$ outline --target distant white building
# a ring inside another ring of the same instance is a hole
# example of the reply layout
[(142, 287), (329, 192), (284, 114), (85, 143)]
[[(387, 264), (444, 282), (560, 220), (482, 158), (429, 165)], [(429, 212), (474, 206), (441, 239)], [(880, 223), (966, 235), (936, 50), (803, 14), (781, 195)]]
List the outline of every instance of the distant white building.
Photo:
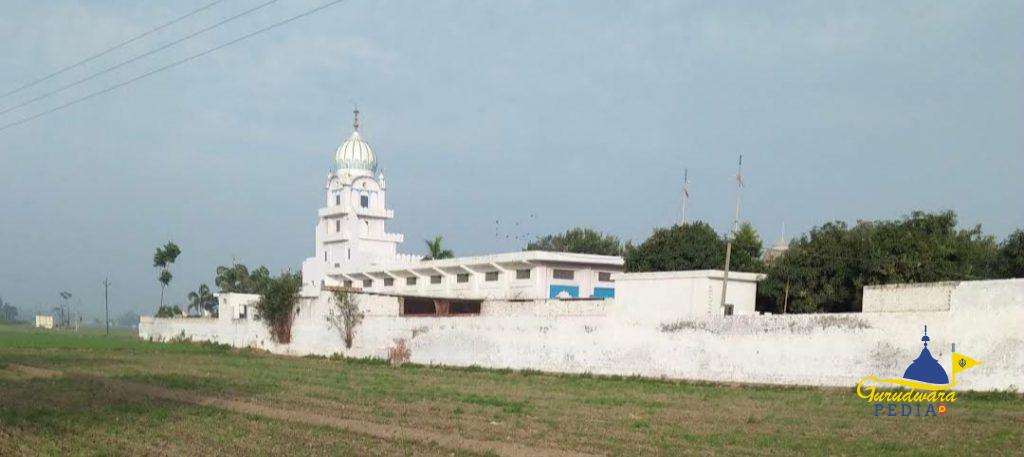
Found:
[(622, 257), (583, 254), (528, 251), (483, 256), (424, 261), (421, 256), (398, 253), (398, 246), (404, 239), (404, 235), (385, 231), (385, 223), (394, 217), (394, 212), (386, 206), (386, 180), (378, 169), (377, 156), (359, 132), (359, 113), (356, 109), (352, 135), (337, 148), (335, 155), (336, 170), (327, 176), (325, 206), (319, 210), (315, 234), (315, 254), (303, 262), (302, 271), (305, 297), (317, 296), (324, 287), (344, 287), (388, 295), (464, 300), (520, 300), (594, 298), (613, 298), (615, 293), (611, 275), (623, 271)]
[(54, 317), (51, 315), (36, 315), (34, 322), (34, 327), (37, 328), (53, 329), (55, 325), (54, 321)]

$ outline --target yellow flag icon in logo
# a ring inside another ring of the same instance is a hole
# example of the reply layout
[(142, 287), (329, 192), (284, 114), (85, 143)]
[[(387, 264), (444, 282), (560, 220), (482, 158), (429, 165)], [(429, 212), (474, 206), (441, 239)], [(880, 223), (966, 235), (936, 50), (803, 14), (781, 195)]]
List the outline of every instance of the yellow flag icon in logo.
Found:
[(952, 371), (954, 380), (959, 372), (973, 367), (982, 363), (964, 355), (959, 353), (953, 352), (952, 355)]

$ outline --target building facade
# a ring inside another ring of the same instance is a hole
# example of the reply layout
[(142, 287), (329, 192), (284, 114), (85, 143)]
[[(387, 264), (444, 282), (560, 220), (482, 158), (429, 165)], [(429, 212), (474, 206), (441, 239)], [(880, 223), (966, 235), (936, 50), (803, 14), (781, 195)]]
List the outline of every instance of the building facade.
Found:
[(405, 237), (401, 234), (387, 232), (385, 226), (395, 213), (385, 205), (387, 185), (383, 173), (379, 171), (377, 155), (360, 133), (359, 111), (354, 113), (353, 132), (337, 149), (335, 155), (336, 169), (328, 175), (325, 187), (325, 206), (319, 209), (315, 233), (315, 253), (302, 264), (303, 294), (309, 297), (316, 296), (325, 288), (343, 288), (390, 295), (465, 300), (610, 299), (616, 295), (611, 275), (623, 271), (622, 257), (567, 253), (530, 251), (436, 260), (422, 260), (421, 256), (398, 253), (398, 247)]

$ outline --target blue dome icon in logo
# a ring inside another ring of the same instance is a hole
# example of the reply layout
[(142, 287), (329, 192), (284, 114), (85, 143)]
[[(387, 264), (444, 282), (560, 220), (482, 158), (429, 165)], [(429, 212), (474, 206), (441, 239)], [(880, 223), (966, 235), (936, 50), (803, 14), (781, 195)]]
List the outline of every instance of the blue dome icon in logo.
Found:
[(925, 326), (924, 335), (921, 339), (924, 346), (918, 358), (914, 360), (904, 373), (903, 378), (923, 382), (934, 384), (947, 384), (949, 380), (946, 372), (928, 350), (928, 342), (930, 339), (927, 335), (927, 326)]

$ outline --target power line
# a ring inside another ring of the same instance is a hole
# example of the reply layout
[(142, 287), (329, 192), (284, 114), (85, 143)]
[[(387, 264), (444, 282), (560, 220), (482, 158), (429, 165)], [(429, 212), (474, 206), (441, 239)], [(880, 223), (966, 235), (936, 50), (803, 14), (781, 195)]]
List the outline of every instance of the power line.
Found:
[(86, 82), (104, 74), (108, 73), (173, 46), (232, 21), (266, 7), (278, 1), (279, 0), (270, 0), (211, 25), (178, 39), (122, 62), (85, 77), (74, 82), (60, 87), (52, 91), (47, 92), (18, 104), (0, 111), (1, 115), (30, 104)]
[(138, 35), (104, 50), (98, 53), (39, 78), (3, 94), (0, 97), (2, 99), (43, 82), (61, 74), (105, 55), (152, 34), (188, 18), (222, 2), (224, 0), (216, 0), (148, 31)]
[(74, 105), (100, 95), (107, 93), (158, 73), (193, 60), (242, 41), (322, 10), (339, 3), (345, 0), (334, 0), (325, 4), (260, 29), (212, 48), (160, 67), (125, 81), (95, 92), (86, 95), (61, 105), (25, 118), (0, 126), (0, 132)]

